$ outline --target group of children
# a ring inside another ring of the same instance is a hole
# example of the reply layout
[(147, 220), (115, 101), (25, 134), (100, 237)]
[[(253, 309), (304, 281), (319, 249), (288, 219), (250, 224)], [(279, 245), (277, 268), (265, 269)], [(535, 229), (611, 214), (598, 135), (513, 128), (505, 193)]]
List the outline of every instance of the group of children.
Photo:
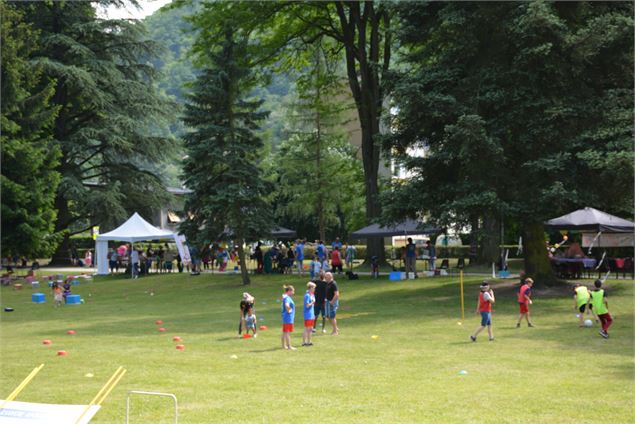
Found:
[[(54, 306), (57, 308), (61, 306), (62, 302), (66, 303), (67, 296), (72, 295), (71, 286), (72, 278), (70, 277), (63, 282), (59, 280), (52, 282), (51, 286), (53, 294), (54, 302)], [(52, 276), (47, 278), (52, 281)]]
[[(289, 285), (285, 285), (282, 300), (282, 348), (290, 350), (297, 350), (291, 345), (290, 334), (294, 330), (295, 304), (292, 298), (295, 292), (293, 286)], [(316, 284), (310, 281), (307, 285), (307, 291), (304, 297), (304, 329), (302, 346), (312, 346), (311, 336), (315, 320), (314, 308), (315, 304), (315, 292)], [(257, 318), (255, 314), (254, 307), (255, 298), (248, 293), (243, 293), (243, 298), (240, 303), (241, 315), (238, 333), (240, 337), (243, 329), (245, 330), (245, 334), (252, 332), (253, 337), (257, 337)]]
[[(339, 304), (339, 289), (331, 273), (322, 271), (316, 280), (307, 282), (307, 289), (303, 299), (304, 332), (302, 338), (302, 346), (313, 346), (312, 339), (312, 334), (316, 332), (316, 317), (322, 314), (322, 332), (325, 333), (325, 319), (329, 320), (333, 328), (332, 335), (339, 334), (336, 317)], [(294, 331), (294, 324), (296, 308), (293, 298), (295, 291), (294, 287), (290, 285), (285, 285), (281, 303), (282, 333), (282, 348), (289, 350), (296, 350), (291, 344), (290, 334)], [(248, 293), (244, 293), (240, 305), (240, 320), (238, 332), (239, 337), (246, 337), (241, 333), (244, 329), (246, 335), (252, 333), (253, 337), (257, 337), (257, 319), (254, 309), (255, 298)]]
[[(602, 327), (599, 333), (603, 338), (609, 338), (608, 330), (613, 321), (608, 309), (608, 304), (604, 290), (602, 281), (598, 279), (594, 283), (595, 290), (591, 291), (586, 287), (580, 284), (576, 284), (574, 292), (575, 309), (579, 311), (580, 327), (584, 326), (584, 313), (592, 312), (601, 323)], [(492, 325), (492, 306), (496, 301), (494, 293), (486, 281), (481, 284), (476, 311), (476, 314), (481, 314), (481, 321), (480, 325), (470, 337), (471, 342), (475, 342), (479, 333), (487, 328), (489, 338), (490, 342), (494, 340)], [(523, 282), (517, 295), (520, 312), (516, 327), (519, 328), (523, 318), (525, 318), (529, 327), (533, 327), (530, 317), (529, 305), (532, 304), (531, 296), (534, 282), (531, 278), (527, 278)]]
[[(324, 245), (320, 243), (309, 265), (309, 273), (312, 280), (320, 276), (320, 272), (337, 271), (339, 274), (343, 272), (344, 259), (349, 270), (352, 269), (356, 251), (354, 246), (350, 245), (347, 246), (345, 252), (345, 258), (342, 258), (341, 245), (335, 245), (335, 241), (331, 252), (327, 252), (326, 249), (320, 250), (319, 247)], [(328, 257), (327, 253), (330, 253), (330, 262)]]
[(596, 317), (596, 322), (601, 322), (602, 329), (598, 332), (603, 338), (609, 338), (608, 329), (612, 324), (613, 320), (608, 310), (608, 303), (604, 289), (602, 287), (603, 283), (600, 279), (594, 281), (594, 290), (590, 291), (587, 287), (580, 284), (575, 284), (574, 295), (574, 307), (577, 312), (580, 323), (580, 327), (584, 327), (584, 313), (592, 314)]

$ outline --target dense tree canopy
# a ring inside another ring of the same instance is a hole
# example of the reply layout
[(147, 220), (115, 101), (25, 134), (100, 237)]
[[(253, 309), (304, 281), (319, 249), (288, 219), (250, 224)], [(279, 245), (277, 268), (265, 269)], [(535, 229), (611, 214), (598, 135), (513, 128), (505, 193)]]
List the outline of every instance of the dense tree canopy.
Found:
[[(144, 29), (141, 23), (132, 21), (98, 19), (92, 4), (88, 2), (31, 2), (16, 4), (39, 34), (39, 48), (31, 53), (31, 58), (42, 67), (44, 77), (56, 80), (52, 103), (59, 111), (53, 127), (53, 138), (62, 153), (57, 171), (61, 174), (62, 180), (54, 202), (57, 212), (56, 231), (81, 231), (96, 223), (106, 227), (117, 224), (132, 211), (138, 211), (146, 216), (165, 199), (165, 191), (159, 178), (152, 172), (153, 164), (161, 160), (171, 148), (173, 142), (157, 129), (157, 125), (174, 107), (158, 94), (153, 85), (156, 74), (155, 69), (148, 61), (156, 51), (156, 44), (144, 40)], [(67, 237), (59, 250), (58, 260), (66, 257)]]
[(53, 143), (50, 135), (57, 109), (49, 104), (54, 91), (54, 82), (43, 78), (41, 67), (28, 60), (29, 56), (37, 47), (37, 33), (24, 21), (23, 16), (10, 5), (0, 1), (2, 51), (1, 60), (1, 122), (2, 133), (0, 140), (2, 163), (1, 185), (2, 189), (2, 255), (24, 255), (31, 258), (35, 258), (51, 254), (58, 241), (54, 234), (54, 223), (56, 216), (54, 205), (55, 194), (60, 178), (56, 170), (60, 154), (59, 148)]
[[(200, 12), (192, 17), (193, 26), (199, 31), (193, 47), (195, 52), (204, 52), (214, 45), (216, 29), (231, 18), (240, 30), (251, 35), (254, 41), (249, 47), (252, 54), (252, 65), (258, 70), (276, 70), (292, 68), (298, 64), (298, 54), (325, 36), (334, 42), (333, 55), (340, 55), (346, 66), (346, 75), (351, 95), (354, 100), (361, 129), (362, 144), (361, 148), (364, 179), (366, 217), (368, 221), (376, 220), (380, 214), (379, 181), (380, 144), (377, 139), (380, 132), (380, 121), (384, 108), (385, 93), (382, 82), (390, 66), (393, 41), (390, 30), (391, 12), (390, 3), (369, 1), (299, 2), (284, 1), (272, 2), (235, 1), (231, 2), (205, 2)], [(376, 238), (368, 240), (367, 259), (374, 255), (384, 260), (383, 239)], [(175, 4), (190, 3), (184, 0)]]
[[(358, 212), (363, 212), (363, 201), (359, 194), (363, 189), (361, 163), (357, 160), (355, 149), (349, 142), (346, 132), (342, 130), (347, 114), (349, 105), (341, 94), (345, 87), (345, 81), (338, 69), (340, 63), (325, 52), (325, 46), (321, 43), (316, 43), (309, 52), (306, 70), (296, 81), (294, 87), (297, 94), (288, 109), (287, 121), (289, 137), (282, 142), (274, 161), (278, 196), (276, 213), (284, 221), (289, 218), (293, 221), (307, 221), (317, 229), (317, 237), (325, 241), (327, 228), (338, 236), (347, 233), (347, 224), (353, 224), (359, 227), (363, 222)], [(346, 222), (352, 217), (353, 223)]]
[(248, 37), (234, 32), (229, 22), (218, 34), (219, 47), (206, 53), (208, 57), (207, 63), (194, 83), (185, 108), (184, 121), (189, 130), (184, 137), (188, 156), (184, 162), (184, 179), (186, 186), (193, 191), (186, 198), (185, 211), (190, 217), (180, 227), (191, 240), (208, 244), (219, 239), (222, 234), (230, 234), (238, 248), (244, 285), (249, 283), (243, 246), (245, 242), (256, 240), (269, 235), (273, 222), (269, 207), (264, 200), (268, 191), (268, 185), (261, 175), (259, 151), (263, 146), (262, 140), (254, 134), (259, 124), (268, 114), (259, 110), (263, 101), (248, 98), (254, 81), (247, 56)]
[[(581, 206), (593, 205), (626, 216), (632, 215), (633, 193), (633, 3), (556, 3), (536, 2), (514, 3), (474, 3), (407, 4), (400, 7), (401, 29), (399, 37), (404, 47), (404, 71), (395, 77), (392, 88), (398, 112), (393, 121), (394, 134), (385, 143), (413, 174), (413, 178), (395, 183), (386, 200), (387, 215), (393, 219), (406, 215), (428, 213), (441, 224), (468, 223), (475, 212), (518, 219), (522, 226), (527, 272), (548, 281), (551, 277), (544, 244), (542, 221)], [(407, 147), (422, 146), (428, 151), (424, 158), (409, 158)]]

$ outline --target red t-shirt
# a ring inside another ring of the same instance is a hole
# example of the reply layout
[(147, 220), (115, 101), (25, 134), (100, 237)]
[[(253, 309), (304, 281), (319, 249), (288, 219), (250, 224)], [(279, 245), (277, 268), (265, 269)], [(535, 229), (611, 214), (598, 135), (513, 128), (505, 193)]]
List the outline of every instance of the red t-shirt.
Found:
[(531, 297), (531, 289), (527, 284), (523, 284), (525, 285), (521, 286), (520, 290), (518, 294), (518, 303), (522, 303), (523, 304), (528, 303), (524, 296)]
[(492, 305), (490, 301), (486, 301), (484, 297), (484, 292), (479, 293), (479, 312), (491, 312), (492, 310)]
[(339, 265), (341, 264), (341, 260), (340, 253), (338, 250), (335, 250), (331, 252), (331, 263), (334, 265)]

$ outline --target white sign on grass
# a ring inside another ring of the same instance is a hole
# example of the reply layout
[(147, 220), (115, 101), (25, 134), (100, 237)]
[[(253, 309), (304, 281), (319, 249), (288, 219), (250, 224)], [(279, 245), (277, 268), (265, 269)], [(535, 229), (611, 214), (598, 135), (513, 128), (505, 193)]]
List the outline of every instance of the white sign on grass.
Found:
[[(79, 418), (86, 409), (88, 405), (66, 405), (35, 403), (11, 401), (4, 404), (4, 406), (0, 411), (0, 424), (75, 424)], [(92, 405), (86, 412), (79, 423), (84, 424), (89, 423), (94, 416), (100, 409), (100, 405)], [(0, 400), (0, 405), (5, 401)]]

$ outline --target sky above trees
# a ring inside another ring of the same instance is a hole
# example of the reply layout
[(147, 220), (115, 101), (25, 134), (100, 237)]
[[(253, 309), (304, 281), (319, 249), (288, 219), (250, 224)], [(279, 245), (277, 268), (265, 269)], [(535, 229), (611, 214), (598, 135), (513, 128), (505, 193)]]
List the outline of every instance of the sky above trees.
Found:
[(138, 9), (129, 4), (124, 8), (118, 8), (114, 6), (110, 6), (106, 8), (98, 8), (98, 14), (100, 17), (112, 19), (142, 19), (152, 14), (162, 7), (171, 2), (173, 0), (139, 0), (140, 9)]

